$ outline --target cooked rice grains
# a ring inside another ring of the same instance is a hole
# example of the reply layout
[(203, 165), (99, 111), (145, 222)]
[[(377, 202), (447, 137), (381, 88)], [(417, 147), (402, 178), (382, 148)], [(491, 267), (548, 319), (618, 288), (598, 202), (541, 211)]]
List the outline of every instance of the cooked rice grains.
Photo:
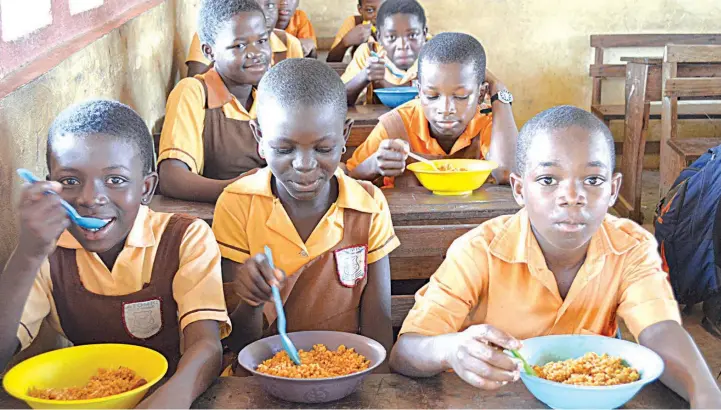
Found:
[(371, 363), (363, 356), (355, 352), (354, 348), (346, 348), (343, 344), (335, 351), (329, 350), (324, 344), (315, 344), (311, 351), (299, 350), (301, 365), (296, 365), (289, 357), (286, 351), (282, 350), (260, 364), (256, 370), (260, 373), (289, 378), (318, 378), (337, 377), (356, 373), (368, 369)]
[(41, 389), (33, 387), (28, 392), (29, 396), (41, 399), (52, 400), (82, 400), (100, 398), (123, 393), (147, 384), (146, 380), (136, 374), (136, 372), (126, 367), (120, 367), (117, 369), (99, 369), (96, 374), (92, 377), (85, 386), (79, 387)]
[(639, 380), (640, 376), (637, 370), (623, 364), (621, 358), (604, 354), (600, 356), (596, 353), (590, 352), (579, 358), (547, 363), (543, 366), (532, 366), (540, 378), (565, 384), (592, 386), (609, 386), (630, 383)]

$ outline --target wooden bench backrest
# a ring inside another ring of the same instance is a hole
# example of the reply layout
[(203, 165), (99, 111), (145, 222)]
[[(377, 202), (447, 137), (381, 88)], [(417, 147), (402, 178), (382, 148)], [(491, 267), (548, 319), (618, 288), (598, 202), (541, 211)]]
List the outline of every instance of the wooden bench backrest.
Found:
[(625, 64), (604, 64), (604, 50), (612, 48), (655, 47), (664, 47), (668, 44), (721, 44), (721, 34), (612, 34), (608, 35), (590, 35), (590, 46), (596, 49), (594, 60), (589, 69), (589, 76), (593, 77), (592, 100), (592, 105), (601, 104), (601, 88), (602, 80), (606, 78), (625, 78)]

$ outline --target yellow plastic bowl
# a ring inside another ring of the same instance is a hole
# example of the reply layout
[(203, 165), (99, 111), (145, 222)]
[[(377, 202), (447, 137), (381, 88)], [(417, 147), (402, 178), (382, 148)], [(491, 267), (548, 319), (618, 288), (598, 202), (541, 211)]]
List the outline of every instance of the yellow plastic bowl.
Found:
[[(3, 386), (10, 395), (26, 402), (31, 408), (72, 409), (92, 409), (133, 408), (143, 399), (149, 388), (156, 384), (167, 372), (168, 364), (164, 356), (156, 351), (139, 346), (119, 344), (93, 344), (73, 347), (52, 351), (26, 360), (14, 367), (3, 378)], [(44, 388), (62, 388), (85, 385), (99, 368), (115, 368), (123, 366), (133, 370), (148, 382), (143, 386), (121, 394), (96, 399), (65, 401), (39, 399), (28, 396), (28, 391), (31, 387)]]
[(436, 171), (428, 164), (421, 162), (416, 162), (408, 165), (407, 169), (413, 172), (423, 186), (437, 195), (448, 196), (456, 196), (469, 194), (483, 185), (492, 171), (498, 167), (498, 164), (492, 161), (485, 160), (463, 159), (445, 159), (431, 161), (437, 167), (444, 165), (449, 165), (456, 169), (466, 169), (466, 171)]

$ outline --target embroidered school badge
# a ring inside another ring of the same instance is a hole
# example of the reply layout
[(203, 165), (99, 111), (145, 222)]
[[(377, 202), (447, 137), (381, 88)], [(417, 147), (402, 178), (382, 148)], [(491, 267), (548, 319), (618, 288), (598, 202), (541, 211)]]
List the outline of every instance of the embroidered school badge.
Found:
[(123, 323), (128, 334), (137, 339), (147, 339), (157, 334), (161, 331), (163, 325), (162, 320), (162, 314), (161, 299), (157, 298), (143, 301), (128, 303), (123, 303)]
[(353, 287), (365, 277), (367, 272), (367, 245), (356, 245), (347, 248), (339, 249), (334, 251), (336, 264), (337, 274), (342, 285), (346, 287)]

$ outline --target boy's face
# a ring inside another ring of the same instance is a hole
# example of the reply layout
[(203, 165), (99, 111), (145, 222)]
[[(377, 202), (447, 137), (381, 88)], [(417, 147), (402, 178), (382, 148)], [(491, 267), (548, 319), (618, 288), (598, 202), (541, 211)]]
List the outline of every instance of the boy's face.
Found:
[(332, 106), (320, 107), (305, 106), (294, 109), (286, 109), (270, 101), (263, 109), (267, 111), (259, 123), (251, 122), (251, 126), (261, 149), (261, 153), (276, 179), (278, 190), (283, 189), (296, 200), (312, 200), (324, 191), (337, 168), (342, 154), (342, 149), (349, 135), (352, 122), (335, 113)]
[(480, 99), (486, 94), (486, 86), (478, 83), (472, 64), (452, 63), (447, 64), (424, 61), (421, 70), (421, 76), (419, 80), (420, 98), (424, 113), (429, 123), (431, 134), (435, 137), (442, 136), (452, 138), (456, 138), (462, 134), (470, 122), (479, 111)]
[(576, 126), (566, 129), (561, 129), (536, 135), (528, 148), (527, 162), (524, 176), (510, 175), (514, 196), (519, 204), (526, 207), (537, 241), (543, 250), (568, 251), (586, 246), (603, 221), (609, 207), (615, 203), (621, 184), (621, 175), (611, 170), (611, 152), (603, 136), (599, 134), (592, 135), (586, 130)]
[(262, 8), (264, 12), (266, 21), (266, 27), (268, 31), (272, 31), (275, 27), (277, 23), (279, 14), (278, 13), (278, 0), (257, 0), (257, 2)]
[(257, 12), (247, 13), (243, 12), (233, 17), (219, 28), (214, 45), (203, 44), (203, 50), (207, 57), (215, 62), (215, 67), (228, 86), (233, 85), (246, 84), (257, 85), (269, 67), (271, 59), (271, 50), (269, 42), (269, 35), (264, 16)]
[(361, 14), (363, 21), (370, 21), (374, 26), (376, 23), (376, 15), (378, 10), (383, 2), (383, 0), (361, 0), (361, 1), (358, 7), (359, 13)]
[(81, 216), (98, 218), (110, 221), (107, 225), (95, 233), (71, 224), (68, 230), (86, 250), (98, 253), (105, 252), (124, 242), (134, 223), (141, 203), (149, 204), (157, 183), (157, 174), (144, 175), (141, 156), (135, 145), (112, 136), (96, 135), (79, 137), (72, 134), (54, 136), (49, 164), (49, 179), (60, 182), (63, 186), (62, 197), (74, 207)]
[(276, 26), (277, 28), (285, 30), (289, 24), (298, 6), (299, 0), (279, 0), (279, 14), (278, 21)]
[(407, 70), (413, 65), (417, 58), (422, 47), (425, 43), (426, 29), (415, 15), (403, 14), (396, 14), (386, 18), (384, 22), (379, 22), (380, 26), (378, 27), (380, 36), (379, 41), (387, 53), (388, 58), (399, 68), (403, 70)]

